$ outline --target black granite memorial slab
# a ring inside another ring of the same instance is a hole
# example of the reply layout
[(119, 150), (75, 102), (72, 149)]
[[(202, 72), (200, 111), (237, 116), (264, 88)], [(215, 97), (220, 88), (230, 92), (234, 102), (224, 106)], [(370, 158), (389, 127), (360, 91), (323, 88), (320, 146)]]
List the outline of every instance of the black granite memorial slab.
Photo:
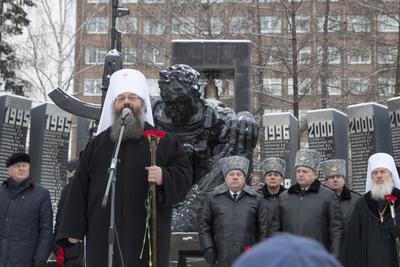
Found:
[(173, 232), (171, 235), (170, 263), (169, 266), (172, 267), (208, 267), (209, 265), (204, 259), (201, 251), (199, 245), (198, 232)]
[(348, 117), (351, 152), (351, 171), (352, 189), (357, 192), (361, 193), (365, 193), (365, 182), (367, 170), (367, 163), (369, 156), (377, 152), (383, 152), (391, 154), (392, 150), (392, 145), (390, 131), (388, 107), (375, 103), (364, 103), (348, 106)]
[(84, 150), (88, 142), (94, 137), (97, 130), (97, 124), (95, 120), (93, 120), (81, 117), (77, 117), (77, 124), (76, 145), (76, 150), (77, 154), (72, 158), (79, 158), (79, 153)]
[(31, 116), (30, 146), (29, 151), (32, 158), (31, 163), (31, 174), (38, 182), (49, 190), (53, 206), (53, 210), (55, 211), (62, 189), (66, 183), (67, 179), (67, 167), (70, 135), (72, 123), (72, 115), (62, 110), (54, 104), (47, 103), (38, 106), (32, 109)]
[(284, 185), (286, 189), (296, 182), (296, 179), (294, 169), (295, 155), (298, 149), (298, 121), (290, 112), (286, 112), (284, 113), (279, 113), (263, 114), (263, 120), (262, 127), (264, 131), (263, 149), (265, 152), (263, 156), (263, 159), (270, 157), (277, 157), (286, 160), (286, 168), (284, 180)]
[(334, 109), (322, 109), (306, 112), (307, 120), (308, 138), (309, 148), (314, 149), (321, 153), (321, 161), (332, 159), (343, 159), (347, 161), (348, 155), (348, 143), (347, 139), (348, 133), (348, 124), (347, 115), (344, 113)]
[(9, 177), (8, 172), (4, 164), (6, 159), (14, 152), (26, 152), (27, 135), (31, 117), (31, 107), (32, 101), (23, 97), (8, 95), (0, 96), (0, 183)]
[(400, 166), (400, 97), (396, 97), (387, 100), (387, 104), (389, 112), (389, 120), (391, 132), (392, 142), (392, 155), (395, 161), (396, 165), (396, 166)]

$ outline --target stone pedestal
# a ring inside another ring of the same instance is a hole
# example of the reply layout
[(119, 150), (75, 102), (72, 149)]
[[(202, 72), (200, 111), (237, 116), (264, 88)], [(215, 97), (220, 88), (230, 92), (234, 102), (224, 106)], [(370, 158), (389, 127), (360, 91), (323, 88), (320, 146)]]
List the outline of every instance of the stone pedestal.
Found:
[(199, 246), (198, 233), (196, 232), (173, 232), (171, 235), (170, 260), (170, 267), (209, 267), (209, 265), (204, 259), (201, 251)]

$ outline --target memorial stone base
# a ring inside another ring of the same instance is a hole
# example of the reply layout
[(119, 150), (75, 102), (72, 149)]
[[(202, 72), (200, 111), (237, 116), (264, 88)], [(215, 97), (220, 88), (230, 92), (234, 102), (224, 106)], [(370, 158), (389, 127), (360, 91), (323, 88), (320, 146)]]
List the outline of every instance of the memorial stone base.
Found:
[(199, 246), (198, 233), (196, 232), (173, 232), (171, 235), (170, 260), (169, 267), (208, 267), (210, 264), (206, 263), (203, 257)]

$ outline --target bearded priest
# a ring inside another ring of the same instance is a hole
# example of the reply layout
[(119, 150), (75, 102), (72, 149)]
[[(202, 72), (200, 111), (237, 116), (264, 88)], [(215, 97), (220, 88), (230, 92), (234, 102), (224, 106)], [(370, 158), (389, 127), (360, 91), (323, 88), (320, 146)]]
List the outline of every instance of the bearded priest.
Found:
[(356, 202), (346, 234), (342, 254), (343, 263), (345, 267), (374, 267), (378, 266), (393, 267), (399, 267), (396, 246), (396, 231), (390, 209), (390, 202), (384, 196), (391, 195), (399, 199), (393, 203), (395, 210), (399, 215), (396, 219), (397, 224), (400, 224), (400, 210), (399, 206), (400, 196), (400, 182), (398, 173), (392, 156), (385, 153), (378, 153), (371, 155), (368, 161), (368, 165), (366, 185), (366, 193)]

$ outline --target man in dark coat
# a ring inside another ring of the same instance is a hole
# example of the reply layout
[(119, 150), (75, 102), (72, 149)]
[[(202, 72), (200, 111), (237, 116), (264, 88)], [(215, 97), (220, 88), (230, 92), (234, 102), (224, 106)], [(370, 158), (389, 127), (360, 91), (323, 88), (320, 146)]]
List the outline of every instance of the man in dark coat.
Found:
[(322, 176), (325, 180), (328, 187), (336, 191), (343, 216), (345, 224), (345, 228), (348, 225), (354, 206), (356, 202), (361, 195), (351, 190), (345, 185), (346, 169), (346, 161), (342, 159), (334, 159), (321, 162), (319, 167), (322, 174)]
[(393, 219), (391, 217), (391, 210), (390, 203), (385, 199), (385, 195), (390, 194), (397, 197), (394, 206), (396, 214), (396, 221), (398, 226), (400, 223), (400, 209), (399, 205), (400, 197), (400, 183), (399, 176), (396, 169), (393, 157), (385, 153), (376, 153), (369, 158), (366, 185), (366, 192), (356, 203), (349, 224), (348, 230), (346, 234), (343, 249), (343, 262), (345, 267), (374, 267), (378, 266), (395, 267), (399, 266), (394, 235)]
[(0, 189), (0, 267), (44, 267), (51, 252), (53, 223), (52, 210), (50, 195), (47, 189), (38, 184), (34, 183), (32, 179), (29, 175), (30, 165), (30, 156), (25, 153), (14, 153), (7, 159), (6, 164), (10, 177), (4, 181)]
[(238, 256), (248, 247), (269, 235), (272, 216), (269, 210), (263, 206), (263, 202), (260, 195), (253, 191), (250, 186), (245, 185), (245, 178), (247, 174), (249, 166), (249, 159), (239, 156), (232, 156), (219, 160), (223, 171), (225, 182), (208, 192), (201, 218), (199, 233), (199, 242), (205, 258), (212, 266), (229, 267)]
[(320, 242), (335, 256), (339, 258), (340, 249), (344, 228), (343, 217), (339, 206), (337, 197), (334, 191), (322, 185), (317, 178), (318, 165), (320, 157), (320, 153), (312, 149), (300, 149), (296, 155), (295, 166), (297, 183), (292, 186), (286, 191), (279, 195), (279, 219), (281, 227), (281, 231), (312, 238)]
[(123, 111), (127, 108), (131, 110), (124, 121), (126, 128), (120, 148), (116, 173), (115, 198), (115, 221), (116, 237), (114, 247), (113, 267), (124, 266), (131, 266), (140, 267), (149, 265), (149, 247), (147, 241), (142, 259), (140, 256), (145, 230), (146, 215), (145, 202), (150, 181), (156, 183), (157, 197), (157, 267), (167, 267), (169, 259), (170, 231), (172, 205), (182, 200), (191, 186), (192, 171), (189, 163), (177, 140), (168, 134), (159, 141), (156, 156), (156, 166), (150, 166), (150, 156), (149, 141), (143, 135), (143, 131), (152, 129), (152, 116), (147, 84), (144, 75), (136, 70), (123, 69), (114, 73), (110, 79), (110, 85), (104, 103), (97, 136), (88, 144), (81, 156), (79, 165), (64, 207), (58, 237), (59, 242), (68, 248), (71, 244), (79, 242), (86, 236), (86, 267), (100, 267), (107, 266), (108, 258), (108, 241), (107, 237), (110, 219), (110, 199), (106, 208), (102, 208), (101, 204), (108, 180), (108, 169), (120, 131)]
[(264, 175), (264, 180), (265, 184), (258, 192), (264, 195), (264, 200), (277, 206), (278, 201), (278, 197), (280, 193), (286, 190), (282, 185), (285, 173), (286, 163), (283, 159), (271, 157), (264, 160), (262, 164), (262, 168)]
[[(58, 253), (62, 253), (62, 257), (63, 267), (84, 267), (84, 250), (83, 241), (70, 248), (66, 250), (67, 254), (62, 248), (62, 252), (58, 252), (61, 246), (55, 243), (53, 248), (53, 252), (58, 256)], [(55, 240), (58, 233), (59, 226), (61, 221), (63, 208), (65, 203), (65, 200), (69, 191), (72, 180), (74, 176), (68, 177), (68, 183), (64, 187), (61, 194), (57, 207), (57, 211), (56, 215), (54, 231)]]

